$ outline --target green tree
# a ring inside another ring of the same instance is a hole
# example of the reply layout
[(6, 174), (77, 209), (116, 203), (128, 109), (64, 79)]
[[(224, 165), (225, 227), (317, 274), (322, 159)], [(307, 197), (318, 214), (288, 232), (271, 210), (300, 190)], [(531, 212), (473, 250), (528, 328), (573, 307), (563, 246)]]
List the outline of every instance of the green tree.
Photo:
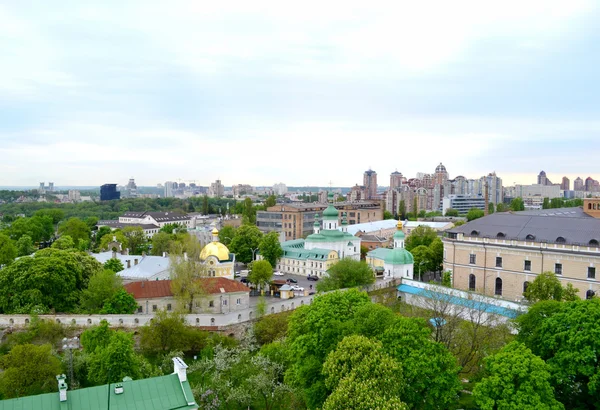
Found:
[(206, 195), (204, 195), (202, 199), (202, 214), (204, 215), (208, 215), (209, 213), (209, 203), (208, 196)]
[(436, 238), (438, 238), (436, 231), (428, 226), (421, 225), (411, 231), (406, 239), (405, 244), (405, 248), (409, 251), (421, 245), (428, 247), (433, 243)]
[(276, 201), (277, 199), (275, 195), (271, 195), (266, 199), (265, 204), (265, 208), (271, 207), (276, 205)]
[(386, 210), (385, 210), (383, 214), (383, 219), (386, 220), (393, 219), (394, 217), (394, 215), (390, 212)]
[(379, 337), (385, 349), (384, 350), (401, 364), (406, 387), (401, 399), (412, 408), (427, 409), (447, 409), (455, 400), (457, 394), (461, 387), (458, 377), (459, 368), (455, 358), (442, 344), (431, 340), (431, 330), (423, 319), (400, 317)]
[(152, 247), (151, 254), (155, 256), (162, 256), (164, 252), (169, 252), (172, 245), (173, 240), (171, 235), (165, 232), (159, 232), (154, 234), (151, 241), (152, 243)]
[(47, 216), (35, 216), (30, 218), (18, 218), (12, 222), (9, 230), (11, 239), (17, 241), (21, 236), (26, 235), (30, 236), (34, 242), (47, 241), (54, 235), (54, 225), (51, 217)]
[(69, 236), (73, 239), (74, 243), (78, 243), (79, 239), (88, 240), (90, 239), (91, 231), (90, 227), (83, 221), (81, 219), (72, 217), (68, 219), (68, 220), (60, 225), (58, 231), (61, 236)]
[(86, 352), (90, 353), (94, 353), (97, 349), (102, 350), (109, 344), (111, 336), (113, 332), (109, 327), (109, 323), (105, 320), (102, 320), (99, 325), (90, 327), (83, 332), (80, 339), (82, 346)]
[(443, 252), (444, 248), (442, 240), (438, 237), (436, 237), (429, 246), (431, 253), (431, 270), (437, 272), (442, 270), (443, 266)]
[(471, 208), (468, 212), (466, 216), (466, 217), (469, 222), (482, 217), (484, 216), (484, 211), (476, 208)]
[(476, 402), (482, 410), (507, 409), (550, 410), (561, 410), (565, 407), (555, 399), (553, 389), (550, 382), (551, 377), (548, 366), (542, 359), (535, 355), (524, 344), (513, 342), (504, 347), (500, 352), (485, 359), (484, 377), (475, 387), (473, 394)]
[(488, 205), (488, 214), (493, 214), (495, 211), (495, 206), (493, 202), (490, 202)]
[(272, 314), (260, 317), (258, 321), (254, 325), (254, 333), (258, 343), (262, 345), (268, 344), (280, 339), (284, 338), (287, 332), (289, 318), (291, 312), (280, 312), (282, 313)]
[(511, 202), (509, 206), (511, 211), (524, 211), (525, 209), (524, 202), (522, 198), (518, 197), (519, 198), (514, 198)]
[(94, 238), (95, 247), (98, 247), (102, 240), (104, 236), (109, 234), (113, 231), (110, 227), (106, 226), (102, 226), (100, 227), (99, 227)]
[(220, 242), (227, 246), (229, 246), (236, 234), (236, 229), (232, 226), (228, 225), (224, 225), (219, 232), (219, 238)]
[[(35, 252), (35, 248), (31, 237), (27, 235), (23, 235), (16, 243), (17, 251), (18, 256), (26, 256), (30, 255)], [(0, 254), (4, 253), (0, 249)], [(0, 260), (0, 264), (2, 263)]]
[(4, 399), (12, 398), (51, 392), (57, 389), (56, 375), (60, 374), (62, 370), (60, 361), (51, 352), (52, 348), (49, 344), (38, 346), (30, 344), (15, 345), (9, 353), (0, 358), (0, 365), (3, 370), (0, 376), (0, 390)]
[(103, 235), (100, 241), (99, 248), (104, 251), (108, 251), (113, 250), (108, 248), (109, 244), (116, 241), (121, 244), (123, 250), (127, 247), (127, 239), (121, 230), (115, 230), (109, 234)]
[(361, 244), (360, 249), (360, 258), (363, 262), (365, 260), (367, 255), (369, 251), (369, 249), (365, 246)]
[(232, 253), (236, 253), (236, 260), (247, 264), (253, 260), (253, 250), (254, 254), (258, 249), (263, 236), (262, 232), (255, 226), (251, 225), (243, 225), (237, 229), (236, 234), (229, 247)]
[(570, 283), (564, 288), (555, 274), (551, 272), (543, 272), (536, 277), (535, 280), (528, 285), (524, 295), (527, 300), (532, 303), (545, 300), (555, 300), (559, 301), (566, 300), (576, 300), (578, 289), (574, 289)]
[(125, 227), (122, 232), (126, 240), (125, 244), (131, 255), (132, 254), (140, 254), (140, 250), (143, 245), (147, 243), (147, 238), (143, 231), (141, 227), (138, 226), (134, 227)]
[(277, 260), (283, 256), (283, 251), (280, 244), (279, 240), (279, 236), (277, 232), (270, 232), (261, 239), (259, 246), (259, 250), (260, 254), (265, 260), (269, 262), (272, 267), (276, 266)]
[(139, 378), (139, 360), (134, 351), (134, 346), (133, 335), (129, 333), (121, 331), (116, 331), (110, 333), (110, 338), (107, 345), (103, 348), (97, 348), (90, 356), (88, 367), (88, 378), (92, 383), (99, 384), (114, 383), (123, 380), (124, 377)]
[(544, 197), (543, 203), (542, 205), (542, 209), (549, 209), (550, 207), (550, 201), (548, 197)]
[(164, 310), (160, 310), (156, 312), (153, 321), (140, 328), (140, 347), (147, 352), (164, 353), (174, 350), (186, 350), (188, 343), (187, 338), (188, 332), (185, 323), (184, 318), (180, 313), (176, 312), (169, 313)]
[(88, 313), (98, 313), (104, 306), (122, 287), (122, 279), (111, 270), (104, 265), (106, 269), (91, 276), (89, 282), (87, 289), (82, 291), (80, 304), (82, 309)]
[(442, 280), (442, 286), (448, 287), (452, 287), (452, 274), (450, 271), (446, 271), (443, 273)]
[(272, 278), (273, 273), (273, 269), (271, 265), (268, 260), (261, 260), (253, 262), (252, 270), (248, 276), (249, 282), (254, 284), (262, 288), (270, 283)]
[(123, 270), (124, 270), (124, 268), (123, 263), (119, 260), (121, 259), (112, 258), (108, 260), (103, 264), (104, 268), (109, 270), (115, 273), (117, 273)]
[(425, 210), (420, 210), (418, 214), (418, 217), (421, 218), (425, 218), (427, 213), (426, 212)]
[(431, 250), (428, 246), (420, 245), (410, 251), (414, 259), (414, 268), (419, 275), (419, 280), (421, 280), (423, 273), (430, 271), (433, 265), (433, 261), (434, 257)]
[(339, 289), (365, 286), (375, 282), (375, 276), (373, 270), (363, 261), (356, 261), (349, 258), (344, 258), (329, 268), (327, 276), (320, 280), (317, 284), (318, 291), (327, 291)]
[(7, 235), (0, 233), (0, 265), (6, 265), (12, 262), (17, 256), (17, 248), (11, 239)]
[(459, 214), (458, 210), (450, 208), (449, 207), (446, 211), (445, 216), (450, 217), (458, 217), (459, 215)]
[(119, 288), (112, 296), (112, 297), (105, 302), (103, 307), (99, 313), (106, 314), (133, 314), (137, 310), (138, 306), (136, 301), (132, 294), (129, 293), (122, 288)]
[(52, 243), (52, 248), (63, 250), (75, 249), (75, 245), (74, 241), (72, 237), (68, 235), (62, 235), (61, 237), (56, 240)]
[(42, 217), (46, 216), (51, 218), (52, 220), (53, 225), (57, 225), (59, 222), (65, 219), (65, 213), (62, 209), (52, 208), (47, 208), (45, 209), (41, 209), (35, 212), (34, 216)]
[(398, 216), (400, 220), (406, 220), (407, 214), (406, 208), (406, 204), (405, 200), (400, 200), (398, 210)]
[(247, 197), (246, 197), (243, 202), (244, 207), (243, 216), (248, 219), (247, 220), (249, 224), (255, 224), (256, 220), (256, 210), (253, 205), (251, 198)]
[(159, 231), (159, 233), (161, 233), (172, 234), (179, 229), (186, 228), (182, 225), (177, 223), (173, 223), (169, 224), (165, 224)]
[(401, 365), (384, 352), (382, 344), (377, 341), (373, 341), (363, 336), (354, 335), (345, 337), (328, 356), (323, 366), (323, 373), (325, 377), (325, 384), (332, 392), (323, 405), (323, 409), (372, 409), (376, 408), (395, 409), (408, 409), (408, 406), (401, 402), (400, 398), (404, 389)]
[(506, 212), (508, 209), (508, 207), (503, 203), (498, 203), (496, 207), (496, 212)]

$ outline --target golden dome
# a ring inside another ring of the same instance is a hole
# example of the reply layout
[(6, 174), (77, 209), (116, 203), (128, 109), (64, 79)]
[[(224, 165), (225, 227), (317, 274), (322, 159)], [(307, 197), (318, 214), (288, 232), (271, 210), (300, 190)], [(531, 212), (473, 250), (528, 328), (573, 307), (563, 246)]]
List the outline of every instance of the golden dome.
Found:
[(400, 220), (398, 220), (397, 228), (398, 230), (402, 230), (403, 226), (402, 221)]
[(219, 242), (211, 242), (204, 247), (201, 252), (200, 257), (201, 260), (206, 260), (210, 256), (215, 256), (220, 261), (225, 261), (229, 260), (229, 249), (223, 244)]
[(219, 231), (215, 228), (213, 228), (212, 233), (212, 235), (218, 235)]

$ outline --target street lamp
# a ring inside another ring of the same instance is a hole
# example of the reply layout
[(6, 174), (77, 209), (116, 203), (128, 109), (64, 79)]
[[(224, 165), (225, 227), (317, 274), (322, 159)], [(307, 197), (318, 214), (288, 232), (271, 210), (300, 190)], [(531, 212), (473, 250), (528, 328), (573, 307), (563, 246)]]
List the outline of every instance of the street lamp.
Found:
[(253, 254), (252, 258), (253, 262), (255, 259), (255, 252), (259, 250), (259, 248), (254, 248), (256, 249), (251, 248), (252, 252), (252, 256)]
[(421, 266), (425, 263), (427, 262), (425, 261), (420, 261), (419, 266), (419, 281), (423, 282), (422, 281), (421, 272)]
[(75, 336), (76, 337), (70, 338), (63, 338), (63, 350), (68, 350), (69, 354), (69, 381), (73, 389), (74, 387), (74, 381), (73, 358), (73, 349), (79, 349), (79, 338)]

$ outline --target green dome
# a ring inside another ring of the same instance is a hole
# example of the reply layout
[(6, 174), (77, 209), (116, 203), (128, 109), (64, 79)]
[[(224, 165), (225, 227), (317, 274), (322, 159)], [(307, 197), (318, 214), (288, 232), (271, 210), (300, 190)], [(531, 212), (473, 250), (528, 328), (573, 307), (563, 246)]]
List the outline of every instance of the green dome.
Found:
[(400, 265), (413, 264), (414, 260), (413, 256), (410, 252), (405, 249), (392, 249), (385, 257), (383, 262), (394, 265)]
[(330, 204), (325, 210), (323, 213), (323, 218), (326, 219), (330, 220), (333, 219), (337, 220), (339, 214), (337, 210), (334, 206)]
[(405, 237), (405, 235), (403, 231), (402, 230), (398, 230), (393, 236), (394, 239), (404, 239)]

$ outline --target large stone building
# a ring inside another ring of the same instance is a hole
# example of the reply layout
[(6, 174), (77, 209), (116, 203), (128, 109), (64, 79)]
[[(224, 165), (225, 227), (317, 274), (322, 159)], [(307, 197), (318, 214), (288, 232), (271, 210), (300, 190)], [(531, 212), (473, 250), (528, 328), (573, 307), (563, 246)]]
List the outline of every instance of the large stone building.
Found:
[(220, 277), (233, 280), (234, 278), (235, 254), (230, 253), (228, 248), (219, 241), (218, 231), (215, 227), (212, 232), (213, 237), (212, 242), (208, 243), (202, 250), (200, 254), (200, 260), (204, 263), (206, 271), (206, 276), (211, 277)]
[(347, 232), (348, 225), (345, 216), (342, 218), (341, 229), (338, 229), (339, 223), (339, 211), (330, 203), (323, 213), (323, 219), (320, 224), (317, 217), (313, 223), (314, 232), (305, 239), (299, 239), (288, 241), (282, 243), (283, 255), (277, 263), (277, 270), (286, 273), (323, 276), (331, 266), (341, 259), (348, 258), (360, 261), (360, 253), (361, 239)]
[(375, 199), (377, 195), (377, 173), (370, 169), (365, 172), (363, 178), (363, 184), (365, 188), (366, 198), (364, 198), (368, 200)]
[[(303, 238), (312, 232), (315, 220), (317, 214), (324, 211), (328, 205), (321, 203), (287, 203), (277, 205), (270, 207), (265, 211), (258, 211), (256, 224), (259, 229), (264, 232), (270, 232), (275, 231), (283, 234), (286, 240), (291, 240)], [(345, 212), (348, 224), (351, 225), (366, 222), (378, 221), (383, 219), (383, 210), (380, 201), (359, 201), (357, 202), (335, 202), (333, 205), (338, 211)], [(339, 225), (342, 220), (338, 220)]]
[(579, 296), (583, 298), (589, 297), (600, 291), (600, 285), (595, 272), (600, 263), (600, 199), (585, 199), (583, 208), (570, 208), (509, 213), (496, 213), (476, 220), (448, 231), (448, 235), (444, 240), (444, 269), (452, 272), (454, 288), (470, 290), (511, 300), (522, 300), (524, 290), (540, 273), (548, 271), (555, 273), (564, 285), (569, 283), (579, 290)]
[(158, 233), (161, 228), (168, 224), (178, 224), (190, 229), (193, 224), (190, 216), (174, 212), (126, 212), (116, 220), (102, 220), (97, 223), (97, 227), (107, 226), (113, 229), (122, 229), (126, 227), (141, 227), (148, 238), (152, 238), (154, 234)]

